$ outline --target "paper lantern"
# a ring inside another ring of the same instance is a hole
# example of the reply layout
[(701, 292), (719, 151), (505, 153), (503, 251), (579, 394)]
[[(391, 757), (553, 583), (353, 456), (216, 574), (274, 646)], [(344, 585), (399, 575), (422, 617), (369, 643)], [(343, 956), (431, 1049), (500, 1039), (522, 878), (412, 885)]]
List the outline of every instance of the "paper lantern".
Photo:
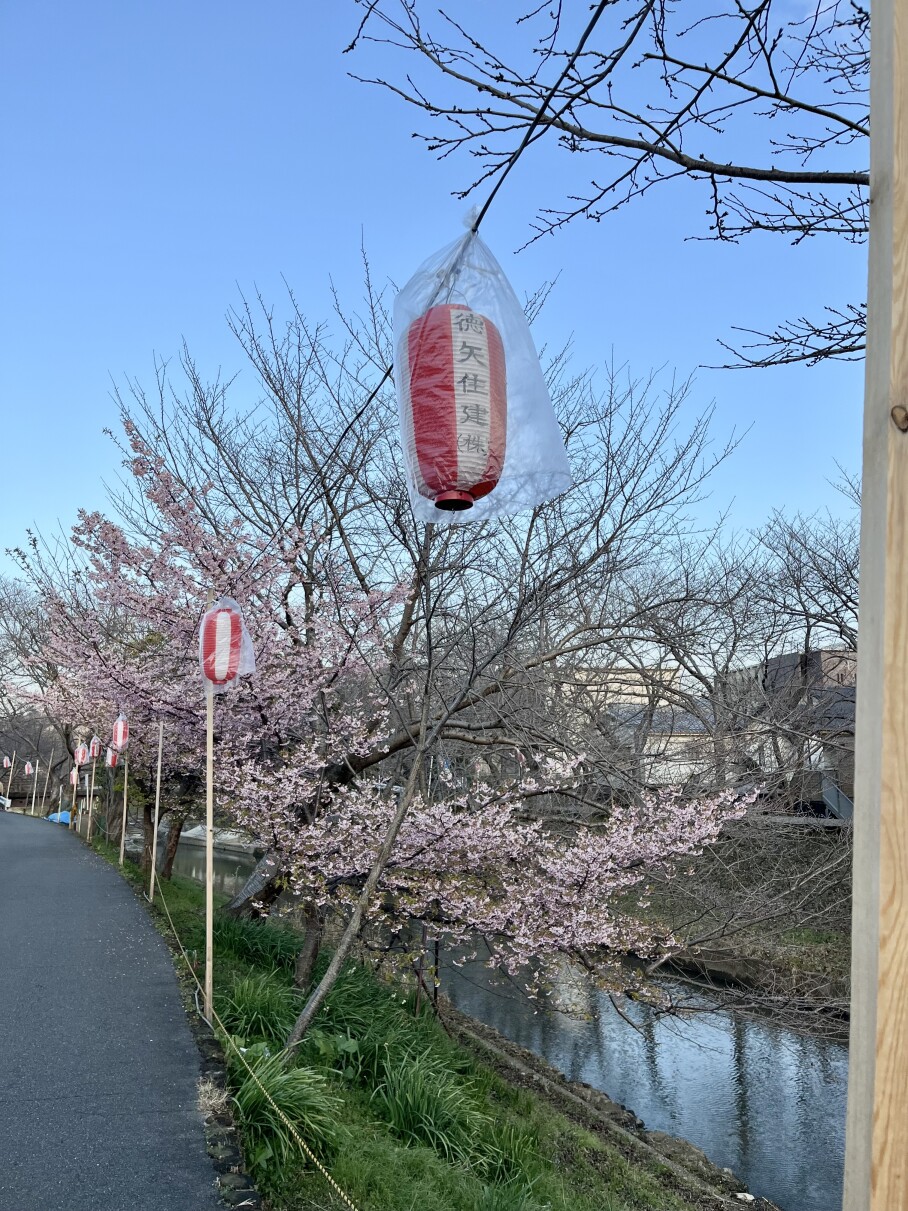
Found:
[(9, 769), (11, 765), (10, 757), (4, 755), (3, 762), (3, 769)]
[(116, 767), (118, 759), (118, 750), (113, 747), (108, 747), (106, 751), (106, 766), (112, 768)]
[(507, 423), (507, 383), (504, 349), (497, 327), (484, 316), (464, 306), (443, 304), (433, 306), (408, 327), (399, 348), (399, 382), (408, 454), (417, 490), (442, 511), (466, 510), (496, 487), (504, 467)]
[(75, 765), (78, 767), (86, 763), (89, 758), (89, 753), (88, 746), (83, 743), (76, 747), (73, 757)]
[(24, 768), (24, 772), (26, 776), (30, 775), (34, 772), (34, 768), (31, 762), (26, 762)]
[(242, 612), (236, 602), (229, 598), (220, 598), (205, 614), (201, 622), (199, 644), (199, 659), (203, 677), (216, 693), (231, 685), (241, 675), (255, 671), (254, 650), (243, 620)]
[(102, 744), (100, 738), (96, 735), (94, 735), (89, 744), (89, 755), (92, 760), (97, 760), (101, 753)]
[(78, 782), (78, 768), (73, 768), (70, 772), (70, 784), (74, 787), (76, 787)]
[(129, 740), (129, 727), (127, 719), (125, 715), (121, 713), (118, 717), (113, 728), (113, 746), (118, 752), (122, 752), (127, 748)]

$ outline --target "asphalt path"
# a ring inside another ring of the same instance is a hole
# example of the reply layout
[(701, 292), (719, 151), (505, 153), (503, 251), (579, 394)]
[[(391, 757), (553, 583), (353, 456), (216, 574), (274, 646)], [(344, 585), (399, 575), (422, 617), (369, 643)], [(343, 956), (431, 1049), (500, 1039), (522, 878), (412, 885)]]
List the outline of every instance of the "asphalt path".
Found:
[(199, 1057), (181, 1002), (170, 952), (132, 891), (118, 873), (63, 826), (0, 811), (0, 1211), (222, 1211), (197, 1105)]

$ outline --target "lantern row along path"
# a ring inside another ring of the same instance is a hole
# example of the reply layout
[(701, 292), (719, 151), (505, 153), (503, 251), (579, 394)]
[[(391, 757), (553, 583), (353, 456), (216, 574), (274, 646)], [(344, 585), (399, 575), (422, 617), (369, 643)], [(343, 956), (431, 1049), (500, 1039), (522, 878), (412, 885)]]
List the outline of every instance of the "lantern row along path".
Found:
[(44, 820), (0, 812), (0, 1193), (1, 1211), (225, 1211), (215, 1188), (216, 1174), (209, 1158), (197, 1098), (199, 1054), (186, 1019), (169, 950), (126, 881), (70, 831)]

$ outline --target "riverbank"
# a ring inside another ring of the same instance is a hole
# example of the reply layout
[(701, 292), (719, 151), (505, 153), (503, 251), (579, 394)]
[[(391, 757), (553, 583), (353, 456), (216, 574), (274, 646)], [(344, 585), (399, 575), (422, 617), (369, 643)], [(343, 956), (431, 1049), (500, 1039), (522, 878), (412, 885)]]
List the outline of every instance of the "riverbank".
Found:
[[(446, 1005), (439, 1023), (426, 1012), (417, 1015), (407, 991), (377, 980), (365, 966), (351, 965), (323, 1011), (292, 1070), (309, 1083), (309, 1104), (302, 1118), (305, 1136), (360, 1211), (406, 1211), (413, 1206), (443, 1206), (451, 1211), (597, 1211), (606, 1206), (617, 1211), (713, 1211), (745, 1204), (734, 1197), (745, 1189), (682, 1142), (648, 1135), (632, 1114), (585, 1086), (573, 1086), (549, 1066)], [(292, 957), (301, 938), (283, 925), (220, 921), (216, 937), (215, 995), (218, 1015), (259, 1061), (268, 1064), (262, 1048), (277, 1046), (297, 1003), (291, 981)], [(304, 1211), (345, 1206), (317, 1171), (258, 1121), (236, 1064), (230, 1066), (230, 1091), (238, 1110), (245, 1156), (272, 1211)], [(188, 881), (176, 880), (162, 890), (177, 930), (189, 954), (203, 947), (203, 892)], [(767, 1202), (751, 1201), (751, 1207), (770, 1208)]]
[(681, 944), (672, 957), (661, 965), (662, 971), (681, 975), (731, 1007), (767, 1013), (786, 1027), (840, 1039), (847, 1035), (850, 987), (850, 956), (851, 830), (825, 830), (768, 817), (740, 821), (684, 870), (653, 881), (628, 899), (625, 908)]

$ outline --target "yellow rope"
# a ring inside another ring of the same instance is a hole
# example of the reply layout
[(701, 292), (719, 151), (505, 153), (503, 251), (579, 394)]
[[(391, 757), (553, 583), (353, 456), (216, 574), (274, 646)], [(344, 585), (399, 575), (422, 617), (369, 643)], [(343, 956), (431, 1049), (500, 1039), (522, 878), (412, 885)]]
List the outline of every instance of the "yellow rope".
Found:
[[(351, 1211), (359, 1211), (356, 1206), (318, 1159), (299, 1134), (294, 1125), (274, 1100), (227, 1030), (212, 1005), (212, 1017), (229, 1045), (234, 1051), (249, 1074), (258, 1086), (261, 1092), (287, 1128), (305, 1156), (310, 1160), (333, 1189)], [(175, 927), (159, 882), (156, 889), (168, 920), (169, 925), (183, 958), (199, 992), (204, 996), (204, 990)], [(200, 1017), (207, 1021), (199, 1010)]]

